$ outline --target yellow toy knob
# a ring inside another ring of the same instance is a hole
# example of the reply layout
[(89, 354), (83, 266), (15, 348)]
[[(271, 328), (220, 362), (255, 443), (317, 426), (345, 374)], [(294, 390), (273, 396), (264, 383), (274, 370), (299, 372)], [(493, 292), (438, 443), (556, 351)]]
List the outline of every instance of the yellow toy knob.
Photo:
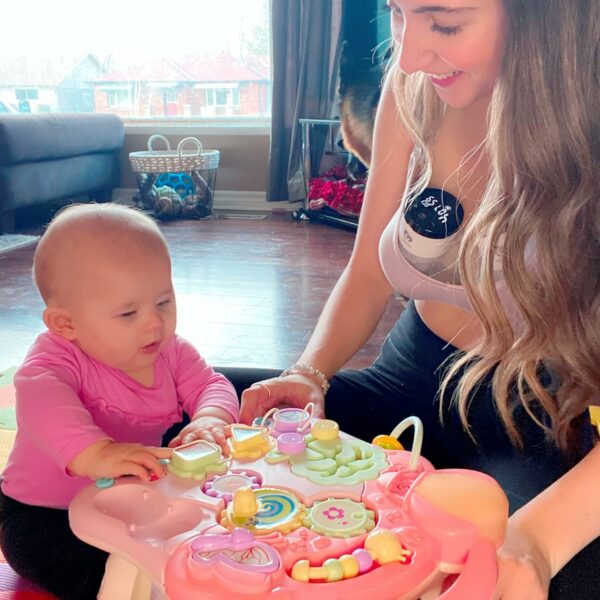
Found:
[(311, 433), (315, 440), (325, 441), (330, 440), (336, 440), (339, 436), (339, 427), (338, 423), (332, 420), (322, 419), (314, 422), (311, 428)]
[(387, 450), (403, 450), (404, 448), (400, 442), (395, 438), (389, 435), (378, 435), (373, 439), (372, 444), (380, 447)]
[(243, 520), (254, 516), (259, 510), (258, 502), (253, 490), (250, 486), (246, 486), (240, 488), (235, 491), (233, 498), (232, 517), (237, 520)]

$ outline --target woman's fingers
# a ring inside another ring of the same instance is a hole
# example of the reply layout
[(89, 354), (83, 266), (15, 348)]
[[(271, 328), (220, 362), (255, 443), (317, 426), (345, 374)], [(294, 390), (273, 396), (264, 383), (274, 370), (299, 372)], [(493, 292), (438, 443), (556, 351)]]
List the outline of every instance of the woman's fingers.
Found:
[(181, 445), (182, 445), (181, 436), (181, 434), (179, 434), (173, 438), (168, 444), (168, 448), (172, 450), (173, 449)]
[(268, 382), (254, 384), (242, 393), (240, 416), (240, 422), (251, 425), (254, 418), (262, 415), (273, 406), (281, 402), (281, 399), (273, 393), (272, 389), (268, 386)]
[(313, 402), (315, 406), (315, 417), (324, 418), (323, 397), (321, 387), (312, 379), (301, 374), (296, 374), (281, 378), (275, 378), (256, 383), (242, 393), (240, 421), (246, 424), (252, 424), (253, 419), (258, 416), (262, 416), (271, 408), (285, 406), (303, 408), (309, 402)]

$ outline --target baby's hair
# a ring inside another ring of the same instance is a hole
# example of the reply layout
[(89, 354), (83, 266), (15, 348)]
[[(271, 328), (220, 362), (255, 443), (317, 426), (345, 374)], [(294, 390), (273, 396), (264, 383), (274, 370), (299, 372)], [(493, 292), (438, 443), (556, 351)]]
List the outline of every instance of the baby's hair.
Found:
[(125, 258), (128, 249), (136, 248), (146, 251), (150, 254), (162, 253), (168, 261), (169, 256), (167, 243), (157, 224), (153, 219), (136, 209), (112, 203), (97, 204), (92, 203), (71, 205), (61, 210), (50, 223), (37, 246), (34, 256), (33, 271), (34, 281), (46, 305), (56, 298), (65, 273), (71, 275), (75, 264), (93, 243), (96, 251), (117, 256), (121, 252)]

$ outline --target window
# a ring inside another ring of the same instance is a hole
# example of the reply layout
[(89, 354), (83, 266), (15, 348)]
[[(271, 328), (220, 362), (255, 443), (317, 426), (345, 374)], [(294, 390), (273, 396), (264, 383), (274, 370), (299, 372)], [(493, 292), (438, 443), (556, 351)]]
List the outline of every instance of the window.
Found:
[(108, 102), (108, 106), (111, 108), (116, 108), (129, 107), (131, 104), (131, 99), (129, 90), (117, 89), (113, 90), (107, 90)]
[(227, 106), (236, 107), (240, 107), (240, 97), (238, 89), (216, 88), (218, 89), (206, 89), (206, 106), (219, 106), (223, 107)]
[(23, 100), (39, 100), (39, 94), (38, 89), (34, 88), (16, 88), (15, 93), (16, 99), (20, 101)]
[[(158, 14), (141, 0), (105, 0), (101, 10), (92, 10), (65, 0), (36, 5), (36, 19), (32, 21), (28, 4), (10, 3), (3, 11), (3, 19), (15, 25), (3, 33), (3, 42), (0, 51), (0, 101), (13, 105), (21, 112), (113, 112), (125, 118), (146, 119), (158, 118), (185, 119), (208, 117), (252, 119), (270, 117), (271, 83), (270, 79), (269, 0), (240, 0), (192, 2), (188, 0), (172, 0), (169, 5), (169, 20), (163, 22)], [(57, 19), (56, 14), (68, 14), (70, 19)], [(21, 33), (27, 29), (27, 40)]]

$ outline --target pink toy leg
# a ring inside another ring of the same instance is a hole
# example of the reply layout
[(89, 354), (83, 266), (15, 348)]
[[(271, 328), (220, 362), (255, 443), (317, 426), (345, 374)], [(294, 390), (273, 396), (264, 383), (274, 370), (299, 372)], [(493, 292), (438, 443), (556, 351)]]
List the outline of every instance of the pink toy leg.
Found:
[(155, 595), (159, 592), (152, 593), (152, 585), (150, 577), (130, 562), (115, 554), (111, 554), (108, 559), (104, 577), (98, 597), (98, 600), (114, 600), (117, 598), (124, 600), (167, 600), (163, 594)]

